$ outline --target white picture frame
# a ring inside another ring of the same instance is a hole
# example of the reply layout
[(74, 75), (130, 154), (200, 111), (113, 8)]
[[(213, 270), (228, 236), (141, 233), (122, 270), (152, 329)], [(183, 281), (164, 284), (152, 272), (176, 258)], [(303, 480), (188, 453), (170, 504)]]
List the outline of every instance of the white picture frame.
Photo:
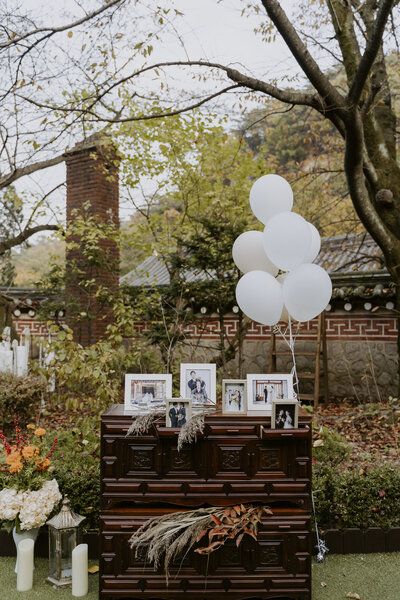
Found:
[(283, 400), (276, 400), (272, 401), (271, 426), (272, 429), (298, 429), (298, 424), (299, 402), (296, 400), (285, 399)]
[[(192, 400), (189, 398), (183, 398), (171, 398), (167, 399), (166, 404), (166, 427), (180, 429), (191, 419), (192, 415)], [(171, 413), (175, 410), (174, 414)]]
[[(180, 366), (180, 395), (184, 398), (191, 398), (193, 406), (208, 406), (216, 405), (216, 365), (211, 363), (182, 363)], [(198, 384), (197, 380), (201, 381)]]
[(288, 399), (292, 400), (295, 399), (293, 384), (293, 376), (290, 374), (247, 374), (247, 414), (259, 415), (260, 413), (267, 414), (272, 414), (272, 400)]
[(124, 404), (124, 411), (130, 413), (141, 412), (145, 412), (162, 405), (166, 403), (166, 400), (172, 396), (172, 374), (125, 374), (125, 381)]
[(245, 415), (247, 412), (247, 379), (224, 379), (222, 382), (222, 413), (228, 415)]

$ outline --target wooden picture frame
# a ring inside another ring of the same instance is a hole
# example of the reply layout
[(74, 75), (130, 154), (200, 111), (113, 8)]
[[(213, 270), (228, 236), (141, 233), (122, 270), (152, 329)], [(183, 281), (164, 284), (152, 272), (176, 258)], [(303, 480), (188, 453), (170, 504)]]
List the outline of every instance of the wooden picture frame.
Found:
[(299, 402), (296, 400), (284, 399), (282, 400), (275, 400), (272, 402), (271, 425), (272, 429), (298, 429), (298, 422)]
[[(192, 415), (192, 400), (189, 398), (171, 398), (166, 400), (166, 427), (171, 428), (175, 428), (180, 429), (191, 419)], [(175, 411), (174, 413), (171, 411)]]

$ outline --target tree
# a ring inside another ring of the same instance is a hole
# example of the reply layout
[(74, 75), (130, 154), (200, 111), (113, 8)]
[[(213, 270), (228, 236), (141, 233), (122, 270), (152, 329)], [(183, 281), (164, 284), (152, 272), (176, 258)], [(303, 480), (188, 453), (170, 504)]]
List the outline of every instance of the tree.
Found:
[(121, 161), (122, 187), (135, 205), (136, 213), (129, 227), (123, 232), (126, 247), (128, 240), (132, 250), (141, 258), (156, 254), (168, 271), (170, 285), (142, 287), (135, 295), (133, 305), (136, 318), (146, 322), (145, 336), (160, 349), (166, 368), (174, 365), (177, 350), (197, 353), (204, 343), (190, 338), (185, 331), (186, 326), (198, 321), (195, 315), (206, 308), (206, 316), (200, 321), (202, 326), (210, 313), (218, 314), (220, 340), (216, 346), (208, 346), (208, 350), (214, 353), (213, 359), (227, 374), (228, 364), (239, 353), (241, 359), (241, 346), (246, 323), (242, 322), (237, 335), (230, 337), (226, 334), (225, 321), (235, 302), (235, 287), (240, 275), (232, 261), (232, 245), (237, 236), (246, 229), (260, 227), (248, 209), (248, 194), (252, 181), (266, 171), (263, 153), (256, 158), (247, 145), (241, 143), (236, 136), (228, 134), (215, 117), (205, 117), (196, 111), (192, 114), (140, 123), (122, 125), (116, 139)]

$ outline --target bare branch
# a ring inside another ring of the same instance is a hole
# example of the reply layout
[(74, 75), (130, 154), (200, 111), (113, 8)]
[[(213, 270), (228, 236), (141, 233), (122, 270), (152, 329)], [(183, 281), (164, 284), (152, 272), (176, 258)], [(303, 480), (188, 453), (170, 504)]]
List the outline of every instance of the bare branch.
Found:
[(326, 76), (320, 69), (318, 65), (299, 36), (280, 4), (277, 0), (261, 0), (265, 10), (291, 51), (293, 56), (300, 66), (314, 87), (327, 104), (328, 110), (332, 110), (339, 109), (344, 107), (344, 98), (332, 84)]
[(382, 37), (392, 9), (396, 0), (381, 0), (377, 13), (371, 34), (350, 88), (348, 98), (353, 105), (357, 104), (361, 96), (367, 79), (374, 62), (380, 49), (382, 41)]
[(36, 172), (55, 165), (62, 163), (64, 160), (64, 155), (62, 154), (57, 156), (50, 159), (45, 160), (32, 163), (27, 165), (23, 167), (17, 167), (12, 171), (4, 175), (0, 176), (0, 189), (6, 187), (23, 176), (30, 175)]
[(54, 224), (49, 224), (47, 225), (39, 225), (29, 228), (25, 228), (22, 232), (15, 236), (6, 240), (0, 242), (0, 256), (5, 252), (10, 249), (21, 244), (34, 234), (44, 231), (58, 231), (60, 227)]
[(17, 44), (24, 40), (41, 33), (46, 33), (39, 41), (46, 39), (57, 33), (72, 29), (84, 23), (101, 14), (113, 6), (124, 3), (124, 0), (110, 0), (98, 9), (86, 14), (81, 18), (59, 27), (45, 27), (34, 29), (19, 36), (10, 37), (6, 42), (0, 43), (0, 49), (4, 49)]

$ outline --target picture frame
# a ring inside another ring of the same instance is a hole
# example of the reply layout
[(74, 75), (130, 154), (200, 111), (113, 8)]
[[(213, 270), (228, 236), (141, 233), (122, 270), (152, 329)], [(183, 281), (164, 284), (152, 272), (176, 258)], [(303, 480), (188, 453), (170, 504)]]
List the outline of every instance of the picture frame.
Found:
[(260, 413), (271, 414), (272, 410), (272, 400), (295, 399), (293, 384), (293, 376), (290, 374), (247, 374), (247, 414), (259, 415)]
[(229, 415), (245, 415), (247, 411), (247, 379), (224, 379), (222, 382), (222, 413)]
[(171, 398), (172, 394), (172, 374), (132, 374), (128, 373), (125, 376), (124, 406), (124, 412), (146, 412), (150, 410), (166, 403), (167, 398)]
[(204, 405), (216, 405), (216, 365), (211, 363), (182, 363), (180, 367), (180, 395), (184, 398), (191, 398), (193, 406)]
[(298, 422), (299, 402), (295, 399), (292, 400), (288, 399), (282, 400), (275, 400), (272, 402), (271, 425), (271, 429), (294, 429), (298, 428)]
[(192, 415), (192, 400), (189, 398), (183, 398), (173, 398), (167, 399), (166, 404), (166, 427), (171, 428), (175, 428), (180, 429), (191, 419)]

